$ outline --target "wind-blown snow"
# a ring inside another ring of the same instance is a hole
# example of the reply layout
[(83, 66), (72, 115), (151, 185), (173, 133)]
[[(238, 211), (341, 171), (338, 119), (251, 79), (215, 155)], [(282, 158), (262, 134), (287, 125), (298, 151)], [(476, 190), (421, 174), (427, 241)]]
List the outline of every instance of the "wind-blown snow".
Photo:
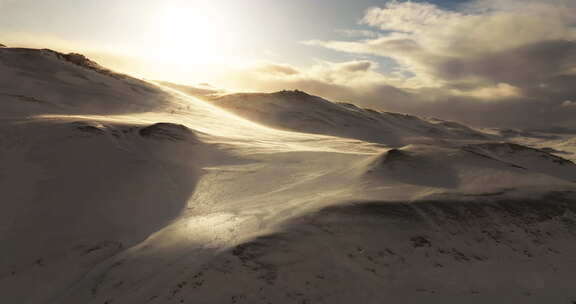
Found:
[(435, 142), (444, 139), (462, 139), (473, 140), (490, 138), (490, 136), (458, 123), (431, 119), (423, 119), (410, 115), (394, 113), (380, 112), (369, 109), (364, 109), (348, 103), (334, 103), (318, 97), (309, 95), (300, 91), (282, 91), (273, 94), (255, 93), (244, 93), (219, 96), (209, 99), (215, 104), (243, 116), (272, 127), (308, 133), (323, 134), (363, 140), (395, 146), (399, 146), (420, 141)]
[(163, 108), (166, 104), (167, 94), (156, 89), (151, 85), (136, 79), (109, 71), (88, 60), (80, 55), (74, 54), (67, 55), (48, 50), (23, 49), (19, 48), (0, 48), (0, 97), (3, 101), (0, 109), (3, 116), (21, 116), (35, 114), (114, 114), (144, 112)]
[[(71, 56), (44, 50), (1, 48), (0, 53), (0, 185), (3, 197), (0, 207), (0, 299), (9, 303), (254, 303), (569, 303), (576, 300), (571, 280), (575, 267), (576, 165), (554, 151), (537, 149), (505, 141), (519, 134), (473, 129), (461, 124), (392, 113), (383, 113), (329, 101), (300, 92), (281, 92), (270, 94), (233, 94), (199, 100), (174, 89), (115, 74), (78, 55)], [(521, 137), (526, 143), (543, 145), (547, 137)]]

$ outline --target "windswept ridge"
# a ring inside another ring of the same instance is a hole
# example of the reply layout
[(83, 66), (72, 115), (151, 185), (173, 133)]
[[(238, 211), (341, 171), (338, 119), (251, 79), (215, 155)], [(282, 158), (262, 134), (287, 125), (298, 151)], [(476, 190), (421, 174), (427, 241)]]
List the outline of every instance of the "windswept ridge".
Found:
[(246, 93), (230, 94), (209, 99), (213, 103), (244, 117), (271, 127), (301, 132), (321, 134), (351, 138), (394, 146), (400, 146), (417, 141), (460, 140), (486, 140), (496, 136), (483, 133), (458, 123), (433, 119), (424, 119), (410, 115), (397, 113), (383, 112), (361, 108), (349, 103), (334, 103), (319, 97), (310, 95), (301, 91), (282, 91), (274, 93)]

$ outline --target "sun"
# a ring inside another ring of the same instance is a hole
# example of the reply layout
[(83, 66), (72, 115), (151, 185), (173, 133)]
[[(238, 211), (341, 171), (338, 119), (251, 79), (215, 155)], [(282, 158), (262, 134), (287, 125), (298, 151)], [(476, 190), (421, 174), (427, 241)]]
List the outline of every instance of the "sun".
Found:
[(175, 62), (187, 64), (208, 64), (221, 62), (226, 60), (230, 53), (229, 43), (232, 38), (232, 33), (229, 28), (227, 19), (214, 7), (194, 1), (194, 4), (184, 3), (161, 8), (154, 19), (155, 45), (149, 52), (154, 59), (166, 62)]

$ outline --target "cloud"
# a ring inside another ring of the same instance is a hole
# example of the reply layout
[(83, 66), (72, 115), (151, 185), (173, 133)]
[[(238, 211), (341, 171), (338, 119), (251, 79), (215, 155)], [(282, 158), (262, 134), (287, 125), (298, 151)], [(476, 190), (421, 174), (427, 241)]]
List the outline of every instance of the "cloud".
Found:
[(306, 69), (302, 69), (286, 64), (282, 64), (270, 62), (260, 62), (246, 67), (240, 72), (247, 73), (261, 80), (268, 79), (273, 79), (277, 81), (296, 81), (311, 80), (333, 85), (361, 86), (376, 81), (387, 81), (386, 77), (377, 72), (378, 65), (376, 62), (365, 60), (355, 60), (344, 62), (337, 62), (319, 61), (314, 65)]
[(376, 38), (382, 36), (382, 34), (378, 32), (374, 31), (366, 30), (349, 30), (343, 29), (345, 30), (340, 29), (342, 30), (336, 30), (336, 32), (347, 37), (352, 38)]
[(407, 2), (391, 1), (381, 8), (372, 8), (367, 11), (362, 23), (384, 30), (405, 34), (404, 37), (418, 42), (426, 52), (438, 55), (448, 55), (463, 57), (508, 49), (545, 40), (555, 40), (572, 39), (576, 36), (574, 30), (571, 26), (576, 20), (576, 6), (567, 1), (559, 0), (540, 1), (526, 0), (503, 0), (499, 1), (479, 1), (469, 2), (468, 7), (458, 12), (441, 9), (432, 4)]
[(0, 8), (1, 8), (11, 3), (17, 1), (15, 0), (0, 0)]
[(343, 71), (352, 73), (357, 72), (368, 72), (373, 70), (377, 68), (378, 64), (372, 61), (366, 60), (356, 60), (352, 61), (337, 63), (330, 63), (328, 66), (335, 70), (336, 72)]
[[(553, 123), (568, 123), (576, 108), (563, 112), (556, 110), (567, 100), (572, 100), (576, 94), (576, 26), (576, 2), (569, 0), (475, 0), (452, 10), (442, 9), (431, 3), (390, 1), (382, 6), (367, 9), (360, 23), (382, 32), (380, 36), (345, 40), (324, 41), (320, 40), (306, 41), (307, 45), (318, 46), (352, 54), (378, 56), (393, 60), (398, 66), (390, 74), (374, 77), (372, 82), (374, 95), (379, 93), (377, 82), (384, 87), (390, 86), (407, 93), (411, 97), (400, 102), (385, 96), (368, 96), (364, 87), (364, 98), (356, 103), (387, 109), (410, 111), (417, 114), (436, 115), (450, 119), (474, 121), (475, 123), (496, 125), (519, 124), (531, 125)], [(522, 113), (523, 119), (518, 118), (518, 113)]]
[(509, 84), (505, 83), (499, 83), (492, 87), (484, 87), (467, 91), (455, 90), (450, 91), (455, 96), (468, 97), (472, 97), (481, 100), (486, 100), (490, 101), (522, 97), (520, 89)]
[(453, 18), (460, 16), (460, 14), (446, 11), (437, 8), (434, 4), (424, 3), (389, 1), (383, 8), (374, 7), (367, 10), (365, 16), (361, 22), (381, 29), (402, 32), (419, 32), (428, 28), (445, 22)]
[[(239, 69), (227, 74), (226, 78), (219, 80), (223, 85), (237, 90), (254, 91), (274, 91), (286, 89), (299, 89), (337, 101), (351, 101), (362, 100), (365, 104), (371, 100), (371, 96), (381, 95), (400, 100), (409, 99), (410, 93), (387, 84), (395, 80), (378, 72), (378, 63), (366, 60), (355, 60), (344, 62), (337, 62), (319, 61), (315, 64), (307, 68), (300, 68), (293, 66), (268, 62), (261, 62)], [(281, 71), (292, 71), (289, 73), (278, 73), (279, 66)], [(378, 107), (380, 103), (376, 102), (371, 106)]]
[[(374, 39), (351, 41), (310, 41), (305, 43), (345, 52), (389, 57), (395, 60), (408, 70), (414, 73), (419, 81), (411, 81), (422, 86), (439, 86), (445, 84), (447, 80), (453, 82), (456, 77), (464, 77), (466, 81), (476, 80), (494, 83), (494, 70), (518, 71), (515, 76), (521, 75), (525, 78), (527, 72), (540, 73), (543, 69), (546, 73), (557, 68), (568, 68), (557, 66), (574, 60), (576, 31), (572, 25), (576, 22), (576, 9), (560, 1), (550, 0), (548, 4), (530, 5), (530, 1), (524, 6), (518, 6), (518, 10), (512, 10), (515, 0), (505, 0), (503, 8), (499, 10), (492, 1), (486, 10), (479, 10), (480, 2), (474, 5), (475, 9), (462, 12), (445, 11), (429, 3), (420, 3), (392, 1), (381, 8), (372, 8), (367, 11), (362, 23), (390, 32), (386, 36)], [(546, 56), (553, 60), (547, 67), (541, 64)], [(565, 14), (571, 10), (574, 14)]]
[(285, 64), (269, 63), (260, 63), (252, 67), (255, 71), (259, 71), (261, 73), (275, 75), (294, 75), (300, 73), (297, 69)]

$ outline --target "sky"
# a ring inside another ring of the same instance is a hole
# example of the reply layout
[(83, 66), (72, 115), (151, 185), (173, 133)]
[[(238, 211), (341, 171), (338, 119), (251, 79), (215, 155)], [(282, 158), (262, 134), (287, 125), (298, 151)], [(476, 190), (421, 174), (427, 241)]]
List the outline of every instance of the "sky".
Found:
[(298, 89), (336, 101), (352, 102), (364, 107), (450, 119), (482, 126), (536, 127), (557, 126), (576, 127), (576, 5), (576, 0), (448, 0), (424, 1), (366, 0), (187, 0), (82, 0), (0, 0), (0, 42), (10, 46), (38, 47), (85, 54), (103, 65), (119, 71), (148, 79), (165, 80), (191, 85), (205, 83), (235, 91), (274, 91), (284, 89)]

